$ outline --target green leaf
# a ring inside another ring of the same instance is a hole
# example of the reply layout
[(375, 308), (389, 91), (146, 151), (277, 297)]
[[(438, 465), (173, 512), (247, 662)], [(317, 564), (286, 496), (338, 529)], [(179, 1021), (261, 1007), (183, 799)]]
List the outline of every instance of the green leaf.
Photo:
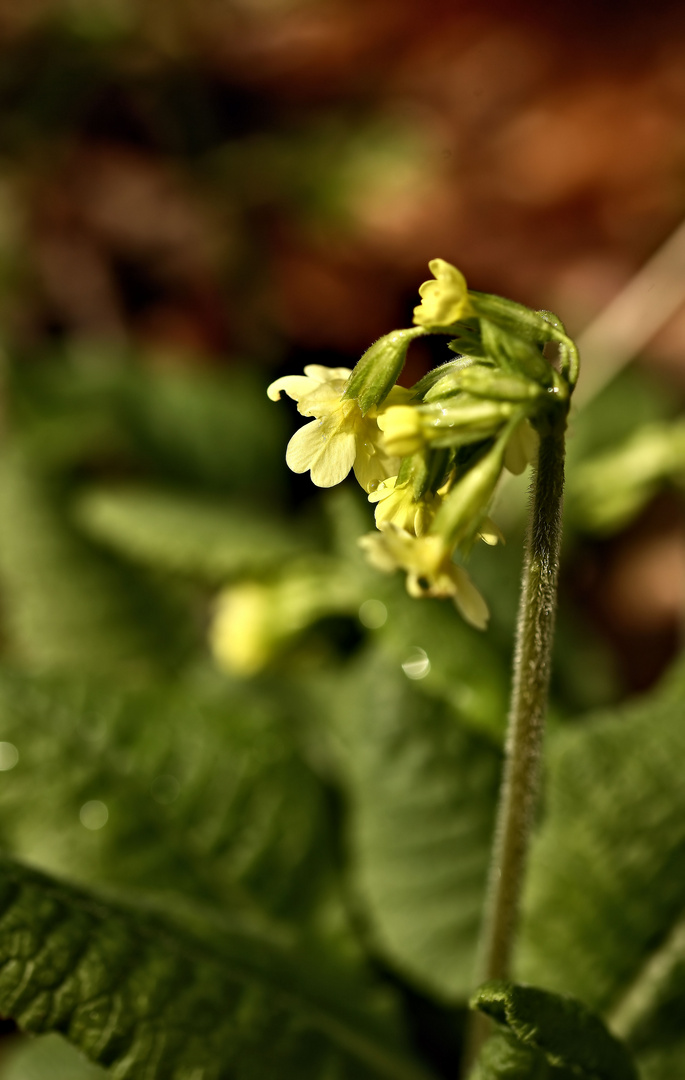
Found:
[(578, 1072), (551, 1065), (543, 1053), (531, 1046), (524, 1044), (508, 1032), (498, 1031), (488, 1039), (481, 1051), (477, 1064), (469, 1076), (469, 1080), (579, 1080)]
[(487, 871), (501, 756), (489, 740), (467, 731), (444, 701), (434, 700), (414, 689), (399, 665), (380, 649), (371, 650), (363, 665), (335, 691), (340, 704), (338, 728), (347, 772), (351, 808), (349, 830), (355, 887), (368, 919), (371, 938), (375, 948), (412, 980), (445, 1000), (465, 999), (473, 985), (474, 954)]
[(38, 668), (69, 668), (81, 671), (114, 671), (137, 675), (177, 664), (188, 644), (181, 611), (144, 574), (124, 566), (85, 540), (66, 519), (62, 486), (53, 476), (45, 473), (22, 444), (7, 449), (0, 467), (0, 582), (3, 594), (3, 613), (12, 655)]
[(277, 693), (223, 682), (128, 691), (80, 679), (36, 678), (0, 671), (0, 738), (16, 747), (19, 762), (2, 776), (0, 788), (0, 835), (6, 849), (40, 868), (84, 882), (153, 893), (171, 902), (177, 897), (219, 909), (227, 905), (247, 918), (277, 919), (304, 929), (335, 917), (340, 922), (327, 793), (299, 753), (293, 717)]
[(123, 555), (153, 567), (196, 577), (215, 583), (240, 573), (251, 573), (272, 567), (301, 552), (303, 547), (293, 532), (275, 517), (253, 509), (211, 499), (137, 485), (137, 486), (92, 488), (81, 494), (76, 504), (76, 519), (89, 535)]
[(46, 453), (53, 462), (55, 453), (62, 459), (92, 461), (93, 438), (98, 438), (115, 462), (130, 459), (167, 483), (184, 484), (210, 491), (237, 491), (275, 498), (284, 469), (283, 448), (286, 437), (286, 418), (267, 400), (264, 383), (247, 372), (222, 374), (195, 368), (188, 370), (140, 365), (130, 354), (98, 345), (83, 347), (70, 346), (64, 353), (28, 364), (23, 360), (12, 365), (10, 372), (10, 409), (14, 430), (37, 445), (46, 443)]
[(519, 1043), (539, 1051), (549, 1065), (556, 1066), (551, 1076), (556, 1076), (559, 1067), (582, 1080), (637, 1080), (637, 1073), (627, 1050), (606, 1028), (600, 1019), (577, 1000), (549, 993), (534, 987), (517, 985), (499, 980), (494, 980), (481, 986), (472, 999), (471, 1006), (481, 1011), (509, 1030)]
[(490, 637), (468, 626), (451, 605), (437, 600), (416, 601), (407, 595), (405, 585), (399, 579), (379, 580), (377, 575), (375, 584), (378, 595), (382, 595), (388, 614), (387, 622), (377, 632), (386, 651), (395, 661), (397, 670), (421, 649), (426, 655), (428, 666), (420, 681), (422, 691), (450, 704), (461, 722), (491, 738), (495, 744), (501, 743), (506, 721), (508, 686), (508, 656), (504, 657), (496, 650)]
[(569, 493), (570, 513), (582, 529), (603, 533), (612, 533), (623, 527), (645, 507), (658, 491), (668, 483), (685, 480), (685, 421), (643, 425), (625, 442), (598, 456), (584, 461), (572, 472)]
[(236, 960), (221, 943), (211, 951), (177, 927), (107, 903), (3, 859), (0, 880), (0, 1011), (15, 1018), (23, 1029), (34, 1032), (59, 1031), (93, 1060), (110, 1068), (115, 1077), (133, 1080), (254, 1080), (263, 1076), (316, 1080), (330, 1074), (345, 1080), (418, 1080), (426, 1075), (416, 1067), (388, 1027), (355, 1007), (354, 1000), (341, 993), (339, 1000), (315, 984), (301, 968), (289, 965), (281, 955), (268, 959), (262, 952), (254, 965), (245, 949)]
[(180, 369), (157, 372), (149, 367), (129, 370), (116, 399), (119, 422), (138, 450), (158, 474), (210, 490), (239, 491), (263, 499), (266, 492), (274, 499), (284, 470), (285, 417), (274, 415), (279, 411), (267, 400), (264, 383), (250, 374), (223, 374)]
[(93, 1064), (79, 1051), (59, 1035), (52, 1034), (44, 1036), (25, 1038), (18, 1041), (18, 1045), (9, 1049), (7, 1060), (0, 1073), (2, 1080), (106, 1080), (108, 1073), (98, 1066)]
[[(533, 847), (517, 969), (519, 977), (555, 991), (574, 994), (608, 1017), (611, 1028), (639, 1051), (638, 1062), (651, 1055), (660, 1042), (678, 1045), (685, 1058), (682, 1016), (685, 1009), (685, 933), (682, 928), (685, 905), (685, 789), (682, 782), (682, 762), (685, 758), (685, 679), (682, 666), (657, 694), (558, 732), (551, 746), (546, 819)], [(652, 1067), (649, 1076), (665, 1080), (673, 1074)]]

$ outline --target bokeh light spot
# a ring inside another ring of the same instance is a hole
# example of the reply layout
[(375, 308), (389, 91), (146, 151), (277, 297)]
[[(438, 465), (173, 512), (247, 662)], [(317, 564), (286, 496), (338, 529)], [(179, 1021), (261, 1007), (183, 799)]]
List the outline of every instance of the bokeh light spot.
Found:
[(402, 664), (402, 669), (407, 677), (413, 680), (419, 680), (424, 678), (429, 674), (431, 667), (431, 663), (425, 651), (418, 647), (414, 647)]
[(109, 816), (109, 812), (107, 807), (101, 800), (90, 800), (82, 805), (79, 812), (80, 821), (84, 827), (92, 831), (100, 830), (107, 823)]
[(386, 605), (380, 601), (375, 599), (368, 599), (361, 604), (358, 614), (360, 622), (369, 629), (377, 629), (381, 627), (386, 623), (388, 616)]
[(19, 753), (15, 745), (9, 742), (0, 742), (0, 771), (9, 771), (17, 765), (19, 758)]

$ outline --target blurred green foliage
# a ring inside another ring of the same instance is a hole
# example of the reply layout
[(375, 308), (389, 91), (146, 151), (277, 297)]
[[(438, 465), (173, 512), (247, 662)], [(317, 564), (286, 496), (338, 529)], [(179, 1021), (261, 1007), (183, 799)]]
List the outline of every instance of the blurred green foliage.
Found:
[[(3, 667), (0, 673), (0, 839), (8, 855), (95, 894), (105, 936), (121, 918), (133, 928), (110, 944), (89, 930), (94, 958), (140, 940), (155, 967), (151, 919), (172, 923), (193, 949), (205, 948), (260, 981), (259, 995), (216, 1027), (211, 1042), (169, 1042), (153, 1073), (160, 1078), (202, 1067), (208, 1076), (252, 1077), (255, 1068), (278, 1069), (281, 1075), (335, 1075), (414, 1077), (440, 1009), (447, 1009), (453, 1031), (424, 1057), (440, 1074), (458, 1061), (463, 1008), (469, 996), (498, 782), (525, 497), (521, 485), (501, 494), (509, 544), (474, 556), (472, 570), (493, 608), (493, 629), (485, 636), (464, 625), (450, 605), (410, 600), (400, 582), (369, 570), (355, 544), (371, 514), (353, 491), (332, 492), (296, 510), (282, 463), (284, 433), (256, 378), (141, 367), (136, 357), (80, 350), (7, 364), (4, 449), (0, 469), (0, 572)], [(652, 1080), (666, 1080), (679, 1038), (671, 1019), (683, 999), (677, 919), (682, 901), (677, 730), (684, 698), (677, 678), (656, 699), (598, 718), (576, 719), (580, 711), (617, 699), (617, 685), (607, 674), (608, 645), (594, 651), (581, 611), (561, 610), (550, 737), (551, 763), (541, 834), (534, 850), (519, 971), (542, 987), (574, 994), (618, 1023)], [(85, 933), (83, 894), (8, 864), (0, 938), (0, 1008), (34, 1031), (58, 1030), (119, 1076), (143, 1077), (149, 1044), (129, 1039), (138, 1006), (119, 982), (101, 986), (102, 1010), (88, 1018), (78, 1001), (97, 991), (86, 970), (42, 968), (52, 949), (64, 950), (41, 912), (41, 895), (56, 897), (67, 936)], [(338, 584), (320, 595), (291, 634), (281, 635), (254, 678), (219, 671), (206, 645), (217, 589), (299, 580), (306, 564)], [(621, 443), (659, 425), (661, 441), (680, 438), (666, 401), (637, 390), (632, 374), (606, 391), (601, 406), (611, 437), (595, 439), (592, 407), (572, 421), (580, 448), (570, 465), (569, 492), (598, 455), (621, 454)], [(91, 1076), (91, 1069), (52, 1041), (20, 1044), (0, 1070), (10, 1080)], [(482, 1075), (508, 1076), (511, 1038), (488, 1048)], [(568, 559), (593, 525), (569, 500)], [(189, 988), (172, 1012), (200, 1035)], [(158, 1039), (172, 1021), (152, 996), (147, 1016)], [(277, 1002), (286, 984), (291, 1005), (309, 1018), (287, 1019)], [(273, 1032), (268, 1064), (257, 1055), (256, 1032)], [(421, 1019), (403, 1020), (403, 1003), (422, 1000)], [(349, 985), (356, 1009), (333, 994), (332, 985)], [(215, 976), (198, 975), (210, 1010)], [(655, 989), (650, 971), (663, 961), (668, 973)], [(291, 1043), (290, 1023), (315, 1042)]]

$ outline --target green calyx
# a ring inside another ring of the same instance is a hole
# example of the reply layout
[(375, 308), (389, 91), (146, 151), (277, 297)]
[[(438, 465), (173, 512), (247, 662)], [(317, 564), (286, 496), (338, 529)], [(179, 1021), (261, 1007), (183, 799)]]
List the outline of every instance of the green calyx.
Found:
[(412, 340), (425, 334), (426, 330), (421, 326), (405, 329), (395, 330), (379, 339), (367, 349), (352, 371), (343, 395), (347, 399), (355, 400), (364, 416), (373, 407), (382, 404), (397, 380), (403, 368), (409, 346)]

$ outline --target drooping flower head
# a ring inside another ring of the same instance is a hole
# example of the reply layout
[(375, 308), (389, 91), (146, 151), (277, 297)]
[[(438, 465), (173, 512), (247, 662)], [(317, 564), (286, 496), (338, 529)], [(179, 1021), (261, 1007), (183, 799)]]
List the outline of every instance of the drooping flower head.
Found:
[[(409, 593), (416, 596), (452, 597), (467, 621), (484, 627), (488, 610), (463, 569), (454, 562), (455, 555), (466, 557), (478, 537), (493, 545), (503, 537), (488, 515), (502, 471), (521, 472), (536, 456), (540, 432), (565, 420), (570, 395), (578, 373), (578, 353), (562, 324), (551, 312), (536, 312), (508, 299), (469, 290), (462, 272), (441, 258), (428, 263), (434, 277), (420, 286), (421, 303), (414, 310), (414, 327), (388, 333), (368, 348), (353, 370), (309, 365), (302, 374), (277, 379), (267, 390), (274, 401), (284, 392), (296, 401), (299, 413), (312, 419), (290, 439), (285, 460), (294, 472), (310, 471), (313, 484), (329, 488), (344, 479), (351, 469), (375, 506), (377, 532), (360, 541), (372, 565), (386, 571), (405, 569)], [(435, 332), (447, 335), (455, 358), (430, 371), (410, 391), (396, 385), (412, 339)], [(557, 350), (556, 362), (546, 359), (550, 343)]]

